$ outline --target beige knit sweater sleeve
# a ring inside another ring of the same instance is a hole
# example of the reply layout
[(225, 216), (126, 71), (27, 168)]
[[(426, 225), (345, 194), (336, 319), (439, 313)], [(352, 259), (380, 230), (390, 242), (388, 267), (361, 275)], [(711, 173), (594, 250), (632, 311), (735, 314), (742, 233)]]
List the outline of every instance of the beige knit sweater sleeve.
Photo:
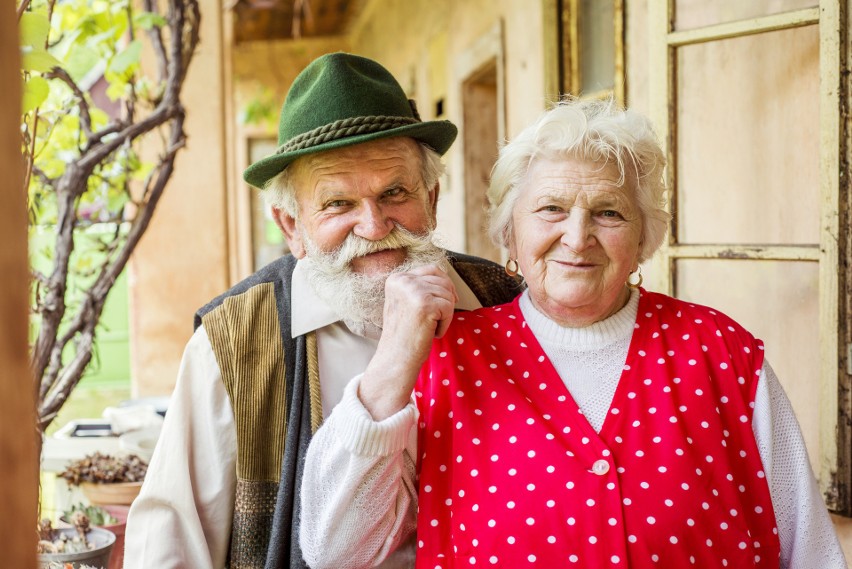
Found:
[(347, 385), (342, 399), (313, 438), (307, 455), (301, 491), (300, 544), (305, 560), (312, 569), (355, 569), (380, 566), (384, 569), (413, 567), (413, 549), (409, 542), (415, 532), (417, 496), (415, 462), (417, 410), (413, 402), (396, 414), (376, 423), (357, 398), (359, 375)]

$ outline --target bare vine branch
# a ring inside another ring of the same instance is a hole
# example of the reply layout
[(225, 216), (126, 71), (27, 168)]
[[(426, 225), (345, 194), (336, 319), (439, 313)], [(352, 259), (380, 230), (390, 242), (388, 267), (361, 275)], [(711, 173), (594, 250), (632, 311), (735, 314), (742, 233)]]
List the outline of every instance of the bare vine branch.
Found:
[[(136, 118), (136, 91), (132, 89), (125, 98), (125, 116), (94, 132), (89, 104), (83, 91), (66, 70), (56, 67), (43, 77), (63, 81), (74, 94), (85, 137), (79, 156), (69, 161), (61, 175), (53, 180), (37, 167), (29, 169), (47, 187), (53, 188), (57, 203), (56, 242), (52, 272), (46, 275), (38, 274), (35, 311), (40, 314), (40, 329), (32, 351), (32, 363), (39, 395), (39, 419), (42, 430), (49, 425), (80, 380), (92, 357), (97, 327), (108, 295), (147, 228), (174, 169), (177, 152), (187, 144), (184, 129), (185, 111), (180, 99), (180, 92), (199, 40), (200, 11), (197, 0), (169, 0), (167, 40), (158, 26), (152, 26), (147, 35), (153, 46), (162, 92), (153, 108), (143, 117)], [(112, 214), (118, 225), (108, 238), (99, 240), (99, 248), (107, 257), (93, 272), (94, 281), (86, 287), (78, 306), (66, 300), (69, 288), (70, 262), (75, 246), (75, 233), (82, 222), (88, 223), (77, 210), (81, 198), (89, 189), (89, 178), (99, 175), (104, 164), (120, 164), (124, 173), (129, 171), (129, 155), (140, 138), (167, 128), (170, 134), (164, 141), (164, 150), (141, 186), (141, 195), (136, 199), (131, 195), (128, 178), (103, 182), (126, 194), (134, 207), (125, 206), (124, 213)], [(34, 124), (28, 149), (30, 160), (35, 158), (36, 124)], [(144, 0), (144, 10), (157, 14), (155, 0)], [(63, 355), (72, 345), (75, 354), (64, 362)], [(125, 234), (120, 219), (122, 215), (130, 222)]]

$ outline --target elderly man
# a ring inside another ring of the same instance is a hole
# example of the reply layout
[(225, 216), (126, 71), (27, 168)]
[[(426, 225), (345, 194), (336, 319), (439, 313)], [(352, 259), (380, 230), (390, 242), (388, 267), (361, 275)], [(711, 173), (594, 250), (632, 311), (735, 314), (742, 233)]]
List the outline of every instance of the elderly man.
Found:
[(384, 303), (384, 282), (391, 273), (416, 274), (427, 287), (430, 274), (442, 267), (453, 283), (456, 310), (506, 302), (519, 292), (518, 283), (491, 262), (446, 252), (432, 244), (442, 155), (454, 141), (457, 130), (449, 121), (421, 122), (414, 106), (388, 71), (372, 60), (338, 52), (315, 59), (296, 79), (281, 110), (278, 151), (246, 169), (245, 181), (265, 189), (275, 219), (293, 253), (270, 264), (201, 309), (196, 316), (196, 330), (187, 347), (161, 438), (142, 490), (132, 507), (128, 523), (125, 568), (306, 567), (298, 546), (299, 494), (304, 458), (310, 438), (341, 397), (347, 382), (366, 368), (381, 336)]

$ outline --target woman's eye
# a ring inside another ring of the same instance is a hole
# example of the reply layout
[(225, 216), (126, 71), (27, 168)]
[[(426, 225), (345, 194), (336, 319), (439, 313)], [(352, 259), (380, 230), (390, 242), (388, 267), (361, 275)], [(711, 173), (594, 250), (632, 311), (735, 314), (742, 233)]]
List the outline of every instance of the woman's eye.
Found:
[(604, 217), (615, 218), (619, 218), (621, 217), (620, 213), (614, 210), (603, 210), (600, 214)]
[(334, 200), (332, 201), (327, 203), (325, 207), (328, 208), (338, 208), (343, 207), (347, 205), (347, 202), (343, 200)]
[(560, 206), (554, 205), (547, 205), (542, 207), (540, 211), (551, 213), (558, 213), (563, 211), (563, 210)]
[(385, 191), (384, 194), (385, 197), (397, 197), (405, 193), (405, 190), (402, 188), (392, 188)]

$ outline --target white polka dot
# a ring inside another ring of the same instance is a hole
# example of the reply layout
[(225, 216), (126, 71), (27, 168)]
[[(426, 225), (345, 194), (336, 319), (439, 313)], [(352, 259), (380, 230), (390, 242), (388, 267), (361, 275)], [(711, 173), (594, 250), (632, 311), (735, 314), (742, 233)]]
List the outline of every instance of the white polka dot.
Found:
[(630, 498), (626, 497), (623, 500), (623, 504), (627, 506), (631, 505), (632, 504), (632, 500)]
[(576, 521), (575, 518), (571, 517), (570, 516), (567, 520), (567, 524), (572, 526), (575, 525)]
[(720, 368), (724, 370), (728, 368), (728, 364), (724, 362), (723, 362), (721, 363), (720, 364)]
[(691, 527), (695, 525), (695, 521), (691, 518), (688, 518), (687, 521), (687, 525), (689, 525)]
[(509, 536), (507, 539), (507, 541), (509, 544), (513, 544), (515, 543), (515, 539), (513, 536)]
[(531, 451), (528, 451), (527, 455), (529, 458), (533, 458), (536, 454), (534, 450), (529, 450)]
[(637, 542), (637, 538), (636, 536), (631, 534), (631, 535), (628, 536), (628, 541), (631, 543), (635, 543)]
[(588, 539), (589, 543), (594, 544), (598, 541), (597, 540), (596, 536), (590, 536)]
[(614, 518), (610, 518), (609, 517), (608, 522), (610, 526), (614, 526), (617, 524), (617, 520)]
[(673, 506), (673, 501), (670, 499), (666, 499), (664, 502), (666, 506), (671, 507)]
[(675, 544), (679, 543), (677, 537), (673, 536), (672, 535), (669, 539), (670, 543)]
[(515, 507), (515, 502), (511, 501), (510, 500), (507, 504), (507, 508), (512, 509)]
[(535, 523), (535, 522), (534, 518), (530, 517), (526, 519), (526, 524), (530, 526), (534, 525)]
[(496, 493), (497, 489), (497, 487), (492, 485), (488, 489), (489, 493)]
[(547, 506), (552, 508), (553, 507), (555, 506), (555, 501), (553, 500), (548, 500), (546, 503)]
[(591, 498), (590, 498), (586, 500), (586, 504), (590, 507), (595, 505), (595, 500)]
[(496, 522), (494, 519), (490, 519), (488, 522), (488, 526), (493, 528), (494, 527), (496, 526)]
[(573, 563), (576, 563), (578, 560), (579, 559), (577, 555), (573, 554), (569, 556), (569, 561)]
[(514, 476), (517, 474), (517, 470), (513, 468), (509, 470), (508, 473), (510, 476)]
[(470, 474), (471, 474), (472, 477), (474, 477), (478, 476), (478, 470), (476, 469), (472, 469)]
[(536, 556), (533, 554), (529, 554), (528, 557), (529, 562), (535, 562), (536, 560)]
[(535, 485), (531, 483), (526, 486), (526, 487), (528, 491), (532, 491), (535, 489)]
[(432, 521), (431, 519), (430, 525), (433, 527), (437, 527), (439, 523), (437, 519), (433, 519)]
[(690, 366), (695, 366), (697, 362), (695, 359), (690, 359), (689, 358), (688, 363)]
[(489, 560), (491, 564), (495, 564), (498, 562), (498, 558), (495, 556), (491, 556), (489, 559)]
[(646, 520), (648, 524), (655, 524), (656, 520), (653, 516), (649, 516)]
[(424, 487), (424, 491), (427, 493), (431, 492), (432, 488), (430, 485), (425, 485)]
[(490, 457), (492, 462), (494, 462), (498, 461), (499, 458), (498, 455), (495, 454)]
[(619, 563), (620, 559), (617, 555), (612, 555), (611, 558), (611, 562), (614, 563)]
[(556, 537), (551, 535), (547, 539), (548, 543), (552, 544), (556, 543)]

